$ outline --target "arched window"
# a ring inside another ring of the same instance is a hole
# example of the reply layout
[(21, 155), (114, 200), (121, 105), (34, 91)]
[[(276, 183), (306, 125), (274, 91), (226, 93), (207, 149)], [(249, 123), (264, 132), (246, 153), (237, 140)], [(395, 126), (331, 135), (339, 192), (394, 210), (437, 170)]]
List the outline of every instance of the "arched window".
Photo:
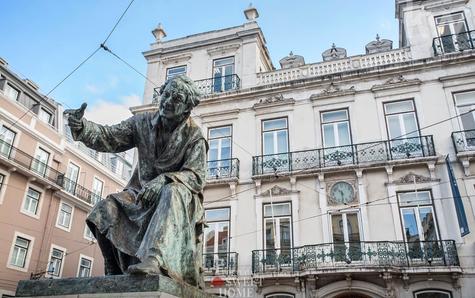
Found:
[(272, 293), (267, 295), (266, 294), (265, 298), (295, 298), (295, 296), (294, 294), (286, 293)]
[(414, 292), (414, 297), (417, 298), (452, 298), (452, 295), (450, 291), (441, 290), (437, 289), (423, 289), (425, 290), (421, 290)]

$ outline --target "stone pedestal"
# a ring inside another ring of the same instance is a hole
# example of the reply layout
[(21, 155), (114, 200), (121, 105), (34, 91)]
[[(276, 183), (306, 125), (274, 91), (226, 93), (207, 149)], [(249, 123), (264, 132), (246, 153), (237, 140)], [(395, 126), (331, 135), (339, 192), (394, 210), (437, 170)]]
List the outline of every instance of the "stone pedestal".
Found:
[(178, 282), (167, 277), (159, 275), (153, 276), (139, 276), (117, 275), (115, 276), (109, 276), (85, 278), (43, 279), (39, 280), (23, 280), (19, 282), (16, 292), (16, 297), (54, 297), (77, 298), (87, 298), (138, 297), (157, 298), (155, 297), (167, 298), (184, 297), (189, 298), (193, 297), (200, 298), (209, 298), (216, 297), (201, 290), (183, 283)]

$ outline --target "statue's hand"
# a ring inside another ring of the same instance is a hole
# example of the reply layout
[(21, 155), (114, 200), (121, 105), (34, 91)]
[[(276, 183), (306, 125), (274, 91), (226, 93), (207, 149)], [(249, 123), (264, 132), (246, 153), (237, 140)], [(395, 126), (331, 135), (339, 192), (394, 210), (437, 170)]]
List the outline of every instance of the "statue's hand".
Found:
[(87, 103), (83, 103), (79, 109), (69, 109), (65, 110), (63, 114), (68, 116), (68, 124), (72, 130), (79, 131), (83, 128), (83, 124), (82, 119), (84, 115), (84, 112), (87, 106)]
[(164, 175), (162, 174), (150, 181), (143, 187), (142, 191), (138, 194), (137, 198), (137, 202), (142, 202), (143, 206), (148, 208), (154, 204), (156, 200), (158, 200), (161, 189), (168, 181), (169, 179)]

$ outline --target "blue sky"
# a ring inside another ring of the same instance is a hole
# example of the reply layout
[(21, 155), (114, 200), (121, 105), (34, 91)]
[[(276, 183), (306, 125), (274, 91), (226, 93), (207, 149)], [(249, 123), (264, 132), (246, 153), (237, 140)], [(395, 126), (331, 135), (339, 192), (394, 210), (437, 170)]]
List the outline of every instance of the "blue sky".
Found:
[[(46, 93), (101, 43), (127, 5), (130, 0), (87, 0), (75, 1), (53, 0), (3, 0), (0, 22), (3, 34), (0, 40), (0, 56), (7, 60), (11, 69), (24, 77), (28, 77), (40, 85), (41, 90)], [(321, 53), (333, 43), (347, 49), (349, 55), (364, 54), (364, 46), (379, 33), (382, 38), (392, 39), (396, 48), (398, 43), (398, 26), (394, 14), (394, 0), (307, 0), (303, 1), (257, 0), (252, 3), (261, 13), (258, 22), (264, 32), (274, 65), (278, 67), (278, 61), (290, 52), (304, 56), (307, 63), (321, 61)], [(154, 39), (150, 31), (161, 21), (170, 39), (221, 28), (239, 25), (245, 22), (243, 10), (249, 5), (249, 1), (235, 0), (190, 1), (136, 0), (107, 43), (110, 48), (142, 72), (146, 73), (146, 64), (142, 54)], [(111, 112), (141, 102), (145, 80), (104, 51), (100, 52), (50, 95), (66, 107), (75, 107), (85, 100), (90, 104), (89, 111), (104, 115), (105, 111)]]

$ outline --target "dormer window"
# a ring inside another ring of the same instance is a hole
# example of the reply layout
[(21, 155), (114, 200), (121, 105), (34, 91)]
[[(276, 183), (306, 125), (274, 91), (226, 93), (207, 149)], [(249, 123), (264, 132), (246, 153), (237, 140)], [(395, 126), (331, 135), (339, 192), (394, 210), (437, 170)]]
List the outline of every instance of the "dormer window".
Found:
[(46, 123), (51, 125), (52, 123), (52, 113), (40, 107), (38, 115), (39, 119)]
[(8, 83), (5, 86), (4, 92), (7, 98), (8, 98), (14, 101), (17, 101), (20, 93), (19, 90), (18, 90), (12, 86)]
[(179, 75), (186, 75), (187, 67), (185, 66), (177, 66), (179, 67), (168, 68), (167, 71), (166, 76), (166, 80), (167, 80)]
[(462, 12), (454, 13), (435, 17), (435, 22), (437, 30), (438, 36), (438, 50), (444, 53), (448, 53), (466, 50), (474, 47), (467, 24), (464, 13)]

